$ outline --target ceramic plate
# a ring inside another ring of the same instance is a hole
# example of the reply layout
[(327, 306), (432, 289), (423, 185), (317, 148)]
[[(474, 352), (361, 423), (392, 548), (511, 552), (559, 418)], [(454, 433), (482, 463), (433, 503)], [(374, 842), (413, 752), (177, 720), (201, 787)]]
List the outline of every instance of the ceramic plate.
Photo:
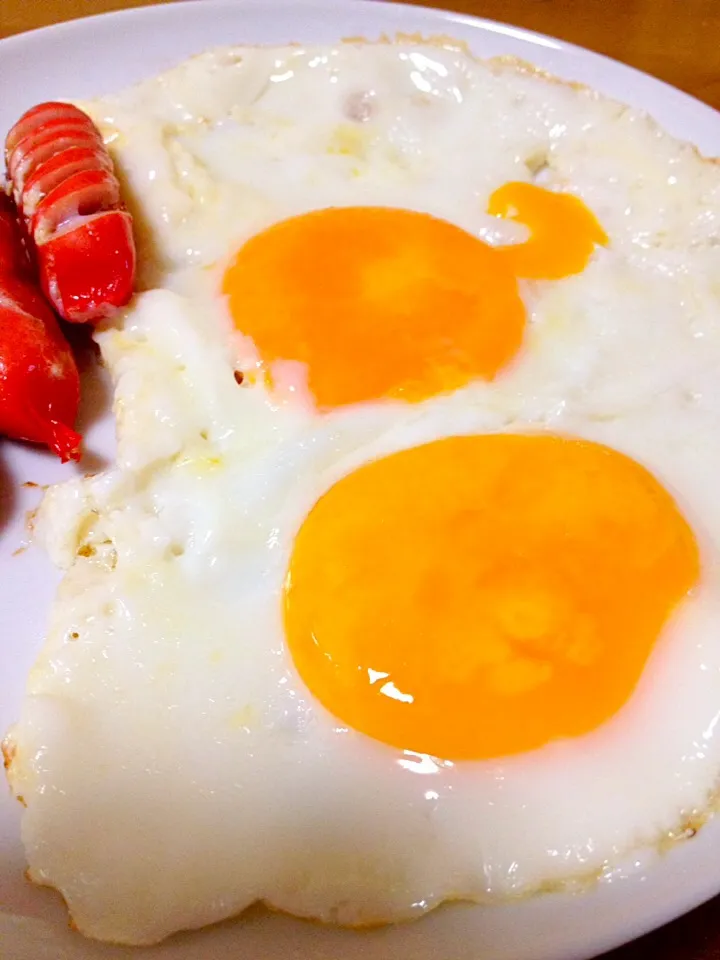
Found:
[[(107, 960), (141, 956), (150, 960), (281, 960), (565, 960), (589, 957), (632, 938), (680, 914), (720, 891), (720, 818), (701, 831), (697, 838), (626, 878), (581, 895), (553, 895), (501, 907), (454, 906), (413, 923), (365, 933), (332, 930), (255, 910), (236, 921), (170, 940), (156, 949), (139, 951), (96, 945), (67, 930), (65, 907), (54, 893), (33, 888), (23, 880), (24, 860), (19, 838), (19, 808), (6, 792), (0, 791), (0, 952), (5, 960)], [(213, 45), (228, 43), (332, 42), (349, 35), (375, 36), (396, 31), (451, 35), (467, 42), (477, 55), (517, 55), (566, 79), (587, 83), (600, 91), (648, 111), (673, 135), (692, 141), (707, 155), (720, 154), (720, 118), (713, 110), (646, 75), (565, 43), (501, 24), (410, 6), (342, 0), (279, 2), (275, 0), (196, 0), (187, 3), (132, 10), (65, 24), (0, 41), (0, 130), (5, 131), (24, 109), (43, 99), (93, 97), (122, 87)], [(63, 466), (41, 453), (3, 441), (0, 451), (0, 536), (2, 660), (0, 671), (0, 728), (3, 732), (17, 714), (26, 675), (42, 640), (43, 626), (57, 578), (41, 551), (26, 548), (25, 514), (37, 504), (39, 490), (23, 483), (45, 484), (67, 478), (76, 467)], [(80, 469), (96, 469), (112, 452), (112, 428), (106, 391), (98, 383), (85, 401), (83, 416), (89, 454)]]

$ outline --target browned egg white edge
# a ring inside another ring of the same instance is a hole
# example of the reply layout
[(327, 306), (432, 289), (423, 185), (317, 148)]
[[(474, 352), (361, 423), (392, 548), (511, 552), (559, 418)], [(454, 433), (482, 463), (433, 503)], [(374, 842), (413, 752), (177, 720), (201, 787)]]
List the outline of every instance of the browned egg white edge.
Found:
[[(546, 83), (568, 87), (593, 100), (616, 104), (621, 110), (632, 112), (644, 121), (653, 133), (668, 137), (703, 163), (720, 168), (720, 157), (706, 157), (696, 145), (673, 136), (647, 112), (606, 96), (584, 83), (563, 79), (519, 57), (506, 55), (484, 58), (474, 54), (467, 42), (448, 35), (397, 32), (392, 36), (382, 32), (375, 41), (363, 36), (343, 37), (337, 42), (348, 45), (422, 45), (461, 53), (472, 61), (483, 65), (496, 75), (509, 71), (533, 77)], [(720, 774), (717, 784), (710, 792), (702, 809), (694, 809), (681, 814), (676, 827), (667, 831), (653, 844), (630, 845), (625, 853), (617, 858), (618, 862), (638, 848), (654, 850), (662, 857), (680, 844), (694, 837), (720, 809)], [(604, 877), (605, 869), (599, 868), (565, 879), (547, 880), (513, 893), (504, 894), (501, 903), (518, 902), (546, 894), (580, 893), (591, 889)], [(461, 902), (489, 905), (499, 902), (493, 897), (469, 899), (466, 895), (447, 894), (441, 901), (430, 903), (415, 917), (405, 917), (391, 922), (395, 924), (410, 922), (442, 907)], [(11, 791), (24, 807), (28, 804), (13, 786), (16, 751), (11, 728), (1, 744), (5, 771)], [(357, 931), (367, 931), (391, 925), (385, 920), (367, 920), (357, 924), (340, 925)], [(288, 912), (273, 905), (271, 900), (261, 899), (243, 909), (235, 918), (261, 906), (272, 912), (283, 914)], [(533, 175), (545, 166), (545, 159), (541, 150), (526, 159), (527, 167)], [(278, 48), (282, 46), (303, 47), (309, 44), (291, 41), (286, 44), (241, 44), (246, 49)], [(25, 877), (36, 886), (54, 888), (64, 901), (62, 893), (27, 868)], [(210, 52), (212, 48), (184, 59), (160, 72), (165, 74), (183, 63)], [(317, 919), (288, 914), (322, 927), (329, 925)], [(71, 929), (79, 930), (65, 900)], [(82, 544), (77, 555), (82, 555)], [(234, 918), (228, 917), (222, 923)]]

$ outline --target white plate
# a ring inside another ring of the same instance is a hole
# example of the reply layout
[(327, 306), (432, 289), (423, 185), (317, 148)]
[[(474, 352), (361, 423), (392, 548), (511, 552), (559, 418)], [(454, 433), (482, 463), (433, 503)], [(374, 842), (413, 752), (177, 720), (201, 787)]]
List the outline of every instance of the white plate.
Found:
[[(178, 5), (139, 9), (68, 23), (0, 42), (0, 130), (6, 130), (25, 107), (53, 97), (88, 97), (115, 90), (207, 47), (224, 43), (279, 43), (290, 40), (328, 42), (350, 35), (376, 36), (397, 31), (448, 34), (466, 41), (478, 55), (518, 55), (564, 78), (584, 82), (609, 95), (649, 111), (670, 133), (693, 142), (709, 155), (720, 154), (720, 117), (711, 109), (646, 75), (575, 47), (530, 32), (482, 20), (408, 6), (328, 0), (298, 2), (271, 0), (196, 0)], [(243, 920), (175, 939), (141, 955), (154, 960), (218, 960), (224, 958), (255, 960), (412, 960), (559, 960), (593, 956), (669, 920), (720, 891), (720, 820), (715, 820), (692, 841), (676, 849), (650, 869), (581, 896), (553, 895), (519, 904), (490, 908), (463, 906), (442, 909), (414, 924), (365, 933), (330, 930), (255, 910)], [(0, 454), (0, 565), (1, 573), (0, 620), (3, 651), (0, 672), (0, 731), (6, 728), (17, 713), (25, 678), (39, 645), (56, 577), (43, 555), (33, 548), (14, 555), (25, 539), (25, 511), (37, 504), (38, 490), (20, 487), (23, 480), (46, 484), (67, 477), (75, 467), (62, 467), (48, 456), (4, 442)], [(0, 792), (0, 952), (4, 960), (93, 960), (138, 957), (138, 951), (94, 945), (67, 930), (64, 908), (54, 894), (32, 888), (21, 879), (24, 863), (19, 838), (19, 808), (6, 793)], [(94, 418), (85, 432), (95, 465), (112, 447), (109, 417)], [(96, 396), (89, 405), (88, 421), (100, 402)]]

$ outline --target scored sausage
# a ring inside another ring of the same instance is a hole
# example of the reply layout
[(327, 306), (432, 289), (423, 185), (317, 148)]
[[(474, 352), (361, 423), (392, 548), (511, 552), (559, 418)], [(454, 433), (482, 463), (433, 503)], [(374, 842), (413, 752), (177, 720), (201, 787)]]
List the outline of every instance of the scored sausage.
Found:
[(119, 184), (99, 130), (85, 113), (71, 104), (48, 102), (32, 108), (17, 121), (6, 138), (5, 151), (8, 176), (37, 268), (40, 286), (60, 317), (71, 322), (96, 322), (111, 315), (128, 302), (133, 293), (136, 259), (131, 217), (122, 203)]

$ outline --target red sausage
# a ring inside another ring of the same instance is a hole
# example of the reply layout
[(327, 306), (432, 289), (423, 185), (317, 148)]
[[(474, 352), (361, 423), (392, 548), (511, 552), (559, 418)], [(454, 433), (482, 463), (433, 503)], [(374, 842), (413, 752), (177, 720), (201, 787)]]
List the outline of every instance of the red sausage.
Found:
[(69, 104), (51, 102), (32, 108), (19, 119), (8, 135), (5, 146), (8, 173), (38, 270), (41, 287), (59, 315), (70, 322), (96, 322), (111, 315), (132, 297), (135, 275), (136, 257), (131, 218), (122, 203), (119, 184), (99, 130), (85, 113)]
[(79, 458), (81, 437), (73, 428), (79, 404), (79, 376), (72, 353), (48, 304), (32, 282), (29, 264), (22, 242), (13, 203), (0, 191), (0, 434), (45, 445), (59, 455), (63, 461)]

